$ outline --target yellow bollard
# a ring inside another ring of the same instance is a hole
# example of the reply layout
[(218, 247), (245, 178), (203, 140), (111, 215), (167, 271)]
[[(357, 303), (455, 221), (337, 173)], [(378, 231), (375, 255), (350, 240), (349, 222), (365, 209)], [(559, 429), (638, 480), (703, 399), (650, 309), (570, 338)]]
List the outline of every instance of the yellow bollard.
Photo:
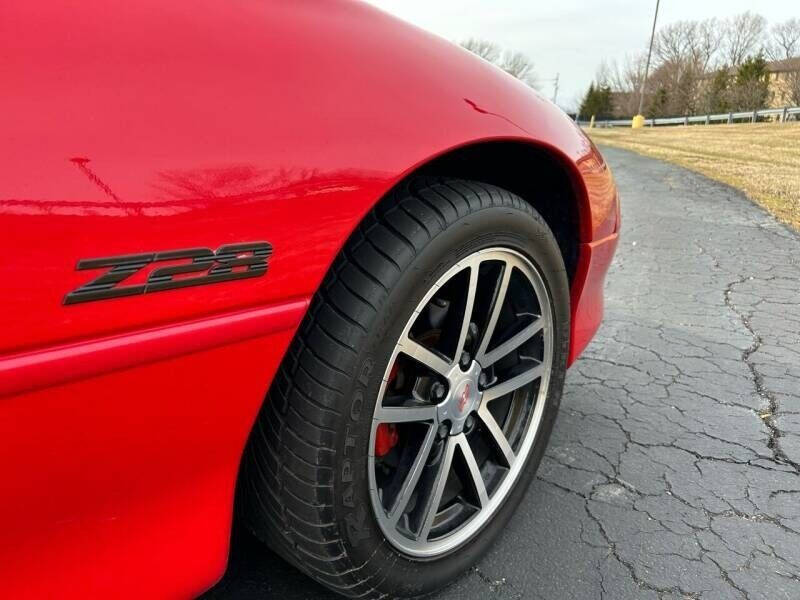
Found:
[(589, 128), (590, 129), (594, 128), (595, 122), (595, 115), (592, 115), (590, 119)]
[(641, 128), (643, 127), (645, 122), (645, 118), (643, 115), (639, 114), (640, 115), (635, 115), (632, 120), (632, 128)]

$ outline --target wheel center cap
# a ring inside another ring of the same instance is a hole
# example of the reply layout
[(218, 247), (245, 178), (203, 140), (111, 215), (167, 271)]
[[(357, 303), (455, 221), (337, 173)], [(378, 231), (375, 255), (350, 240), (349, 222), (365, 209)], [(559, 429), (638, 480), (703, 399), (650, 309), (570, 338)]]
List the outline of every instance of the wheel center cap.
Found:
[(465, 422), (470, 414), (478, 409), (482, 395), (478, 386), (478, 379), (482, 369), (479, 364), (473, 361), (469, 369), (464, 373), (457, 365), (448, 376), (450, 390), (448, 395), (438, 406), (438, 412), (439, 422), (450, 421), (450, 435), (462, 433)]
[(474, 404), (474, 401), (477, 394), (475, 383), (470, 380), (465, 380), (460, 385), (456, 391), (455, 396), (455, 403), (456, 409), (459, 414), (466, 412), (467, 408)]

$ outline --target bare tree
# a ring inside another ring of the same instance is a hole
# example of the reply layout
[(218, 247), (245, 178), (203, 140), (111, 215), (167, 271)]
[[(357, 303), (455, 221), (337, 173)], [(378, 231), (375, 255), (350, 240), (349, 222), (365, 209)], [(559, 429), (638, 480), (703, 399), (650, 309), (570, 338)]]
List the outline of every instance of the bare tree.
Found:
[(657, 31), (653, 46), (654, 52), (657, 62), (666, 62), (679, 63), (685, 61), (688, 53), (689, 39), (691, 35), (691, 30), (695, 27), (695, 22), (687, 21), (679, 21), (663, 26)]
[(595, 78), (598, 84), (602, 86), (608, 86), (612, 91), (612, 101), (615, 115), (623, 117), (635, 114), (638, 108), (639, 91), (644, 72), (646, 56), (642, 53), (631, 56), (626, 56), (622, 62), (612, 61), (607, 63), (603, 61), (597, 71)]
[(697, 108), (697, 100), (702, 82), (716, 63), (722, 40), (721, 24), (714, 18), (701, 21), (679, 21), (660, 28), (654, 41), (655, 63), (650, 93), (653, 97), (651, 104), (652, 110), (663, 115), (681, 115), (693, 113)]
[(701, 21), (679, 21), (663, 27), (658, 31), (654, 44), (655, 56), (662, 62), (682, 63), (689, 64), (695, 69), (704, 72), (711, 67), (722, 42), (722, 29), (717, 19), (712, 18)]
[(537, 87), (537, 79), (532, 60), (525, 53), (508, 50), (503, 51), (500, 46), (492, 42), (475, 38), (470, 38), (460, 43), (462, 47), (492, 63), (516, 78), (533, 87)]
[(691, 41), (689, 46), (693, 62), (701, 73), (706, 73), (716, 66), (716, 60), (723, 41), (723, 30), (718, 19), (712, 18), (698, 22), (692, 32)]
[(493, 42), (477, 38), (470, 38), (459, 43), (462, 47), (488, 61), (497, 65), (501, 55), (501, 48)]
[(684, 64), (670, 61), (671, 62), (662, 62), (655, 68), (648, 80), (648, 91), (646, 102), (649, 107), (648, 111), (655, 116), (675, 116), (693, 114), (697, 110), (698, 87), (700, 79), (698, 74)]
[(791, 18), (784, 22), (776, 24), (771, 28), (771, 38), (766, 50), (767, 56), (773, 61), (791, 58), (800, 55), (800, 19), (796, 18)]
[(789, 101), (796, 106), (800, 105), (800, 70), (788, 72), (786, 75), (786, 88)]
[(763, 45), (766, 27), (766, 20), (763, 16), (746, 11), (726, 21), (724, 29), (724, 43), (723, 47), (725, 62), (733, 67), (737, 67), (748, 57), (760, 50)]
[(537, 77), (534, 68), (534, 64), (528, 56), (521, 52), (506, 50), (503, 54), (502, 59), (498, 66), (511, 75), (533, 87), (536, 87), (537, 81)]
[(616, 66), (616, 61), (612, 59), (611, 64), (604, 59), (602, 59), (596, 71), (595, 78), (595, 82), (600, 86), (605, 86), (607, 85), (615, 89), (612, 81), (613, 77), (613, 71)]

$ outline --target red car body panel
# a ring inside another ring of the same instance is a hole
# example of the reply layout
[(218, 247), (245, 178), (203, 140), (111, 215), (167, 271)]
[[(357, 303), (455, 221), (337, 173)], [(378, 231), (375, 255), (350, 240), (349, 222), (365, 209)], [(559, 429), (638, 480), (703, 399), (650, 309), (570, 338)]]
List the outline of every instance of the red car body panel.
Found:
[[(503, 140), (545, 148), (570, 174), (580, 214), (580, 254), (573, 282), (571, 363), (592, 337), (601, 320), (603, 279), (615, 247), (619, 222), (617, 193), (608, 168), (589, 140), (559, 110), (530, 89), (448, 43), (363, 4), (344, 1), (187, 1), (55, 0), (46, 4), (7, 0), (0, 16), (0, 133), (0, 231), (6, 249), (0, 267), (4, 303), (0, 347), (0, 595), (11, 597), (189, 597), (208, 587), (222, 574), (227, 558), (235, 481), (242, 449), (272, 377), (313, 294), (340, 247), (365, 213), (398, 181), (437, 156), (467, 145)], [(66, 306), (63, 297), (101, 272), (75, 270), (80, 259), (262, 240), (274, 247), (265, 277)]]

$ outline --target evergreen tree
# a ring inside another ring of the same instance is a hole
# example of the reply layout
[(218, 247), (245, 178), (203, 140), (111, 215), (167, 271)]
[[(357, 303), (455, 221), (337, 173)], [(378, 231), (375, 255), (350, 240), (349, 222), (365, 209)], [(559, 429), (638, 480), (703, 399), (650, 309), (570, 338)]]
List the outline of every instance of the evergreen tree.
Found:
[(598, 119), (605, 119), (610, 118), (613, 109), (612, 105), (611, 90), (609, 86), (605, 85), (596, 85), (592, 82), (580, 106), (580, 114), (587, 118), (594, 116)]
[(707, 90), (706, 105), (706, 109), (708, 113), (722, 113), (730, 111), (731, 107), (729, 90), (731, 83), (729, 70), (727, 66), (722, 66), (724, 67), (715, 72)]
[(583, 99), (579, 108), (579, 115), (581, 115), (588, 119), (592, 116), (592, 99), (594, 98), (595, 92), (594, 82), (590, 82), (590, 86), (585, 95)]
[(659, 86), (652, 98), (648, 112), (652, 116), (656, 117), (671, 116), (667, 114), (669, 97), (667, 89), (663, 86)]
[(738, 66), (735, 78), (735, 84), (733, 92), (734, 102), (738, 110), (755, 110), (765, 107), (769, 98), (769, 83), (765, 60), (760, 53), (759, 55), (749, 57)]

